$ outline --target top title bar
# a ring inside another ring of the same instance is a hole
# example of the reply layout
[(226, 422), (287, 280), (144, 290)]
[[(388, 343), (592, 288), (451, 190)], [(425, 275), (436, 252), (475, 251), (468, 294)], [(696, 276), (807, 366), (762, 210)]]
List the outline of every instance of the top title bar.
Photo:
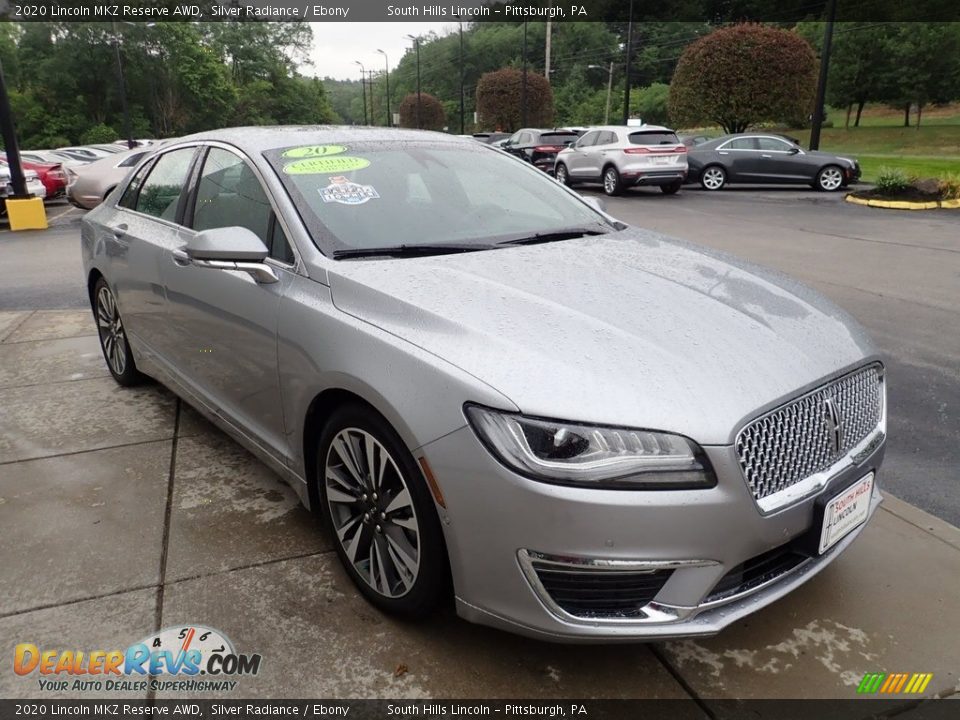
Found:
[[(401, 0), (240, 0), (195, 3), (190, 0), (129, 0), (125, 2), (99, 2), (87, 0), (38, 0), (31, 2), (0, 0), (0, 19), (22, 22), (197, 21), (311, 21), (364, 22), (403, 21), (470, 22), (501, 21), (625, 22), (632, 17), (633, 21), (735, 22), (739, 21), (792, 22), (827, 18), (831, 0), (688, 0), (682, 3), (655, 3), (642, 0), (581, 0), (577, 2), (556, 2), (549, 0), (515, 0), (492, 2), (469, 0), (462, 2), (405, 2)], [(960, 4), (953, 0), (915, 0), (907, 4), (899, 0), (836, 0), (836, 20), (882, 22), (925, 21), (960, 21)]]

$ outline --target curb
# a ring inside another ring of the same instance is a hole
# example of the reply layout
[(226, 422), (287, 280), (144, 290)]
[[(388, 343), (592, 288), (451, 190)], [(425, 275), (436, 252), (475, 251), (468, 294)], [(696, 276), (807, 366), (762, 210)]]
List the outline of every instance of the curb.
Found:
[(945, 209), (960, 209), (960, 199), (919, 202), (911, 201), (893, 201), (869, 199), (858, 198), (849, 193), (846, 197), (844, 201), (864, 206), (880, 208), (906, 210), (925, 210), (942, 208)]
[(887, 491), (883, 495), (883, 502), (879, 509), (884, 510), (960, 551), (960, 529), (945, 521), (892, 495)]

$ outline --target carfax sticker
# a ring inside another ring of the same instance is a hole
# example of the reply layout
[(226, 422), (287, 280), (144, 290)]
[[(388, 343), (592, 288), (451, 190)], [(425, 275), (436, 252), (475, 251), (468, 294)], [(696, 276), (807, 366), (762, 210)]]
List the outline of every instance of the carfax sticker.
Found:
[(319, 189), (319, 193), (324, 203), (334, 202), (349, 205), (359, 205), (380, 197), (374, 187), (355, 183), (341, 176), (331, 178), (330, 184), (323, 188)]
[(288, 158), (306, 158), (321, 157), (340, 154), (347, 150), (347, 146), (337, 145), (316, 145), (312, 146), (306, 146), (291, 148), (283, 152), (281, 157)]
[(333, 156), (331, 157), (311, 157), (293, 161), (283, 166), (283, 173), (291, 175), (326, 174), (348, 172), (362, 169), (370, 166), (370, 161), (364, 158), (345, 156)]

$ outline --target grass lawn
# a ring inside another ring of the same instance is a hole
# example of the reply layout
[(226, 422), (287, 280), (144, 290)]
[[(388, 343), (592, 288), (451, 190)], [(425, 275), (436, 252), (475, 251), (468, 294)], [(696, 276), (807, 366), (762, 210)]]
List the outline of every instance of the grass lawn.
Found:
[(875, 182), (882, 168), (888, 167), (901, 169), (909, 176), (916, 176), (920, 178), (937, 177), (941, 178), (947, 175), (960, 176), (960, 157), (948, 158), (939, 158), (904, 156), (872, 155), (857, 154), (857, 158), (860, 163), (862, 171), (862, 181), (870, 183)]

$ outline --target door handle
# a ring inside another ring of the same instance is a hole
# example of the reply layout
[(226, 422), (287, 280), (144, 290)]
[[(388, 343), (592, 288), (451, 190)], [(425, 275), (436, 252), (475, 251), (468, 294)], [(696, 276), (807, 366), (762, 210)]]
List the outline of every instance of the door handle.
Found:
[(729, 152), (727, 151), (719, 151), (718, 153), (719, 155), (723, 155), (725, 156), (729, 154)]
[(772, 155), (768, 154), (761, 154), (761, 157), (764, 158), (772, 158)]

